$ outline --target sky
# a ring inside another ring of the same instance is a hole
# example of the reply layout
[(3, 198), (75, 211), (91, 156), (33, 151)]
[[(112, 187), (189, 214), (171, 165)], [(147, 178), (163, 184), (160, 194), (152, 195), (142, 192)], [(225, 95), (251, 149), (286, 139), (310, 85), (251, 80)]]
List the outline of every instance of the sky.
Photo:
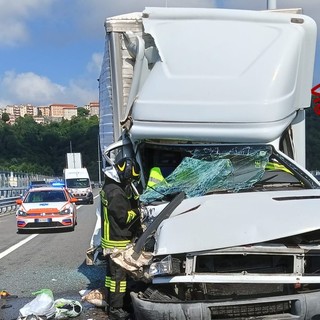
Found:
[[(158, 6), (163, 7), (197, 7), (263, 10), (267, 9), (267, 0), (11, 0), (0, 0), (0, 108), (4, 108), (8, 105), (31, 104), (35, 106), (43, 106), (58, 103), (74, 104), (80, 107), (99, 100), (98, 83), (103, 54), (105, 35), (104, 22), (107, 17), (135, 11), (141, 11), (146, 7)], [(319, 27), (314, 80), (313, 86), (320, 83), (320, 0), (276, 0), (277, 8), (303, 8), (303, 13), (312, 17)]]

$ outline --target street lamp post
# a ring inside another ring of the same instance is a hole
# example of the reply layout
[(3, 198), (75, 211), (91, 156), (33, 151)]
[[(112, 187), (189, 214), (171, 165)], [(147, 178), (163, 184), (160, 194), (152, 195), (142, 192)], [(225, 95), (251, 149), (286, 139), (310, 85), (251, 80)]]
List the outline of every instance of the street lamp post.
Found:
[(277, 1), (275, 0), (267, 0), (267, 9), (272, 10), (272, 9), (276, 9), (277, 7)]
[(99, 187), (101, 184), (101, 166), (100, 151), (100, 147), (99, 134), (98, 136), (98, 140), (97, 138), (98, 144), (98, 149), (97, 147), (98, 153), (98, 171), (99, 183)]

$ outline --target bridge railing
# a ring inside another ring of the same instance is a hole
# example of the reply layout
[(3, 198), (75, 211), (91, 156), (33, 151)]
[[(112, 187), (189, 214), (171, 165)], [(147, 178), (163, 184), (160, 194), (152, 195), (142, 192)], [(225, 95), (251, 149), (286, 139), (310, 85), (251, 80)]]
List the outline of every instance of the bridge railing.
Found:
[(3, 214), (10, 213), (14, 212), (17, 208), (16, 200), (20, 198), (26, 192), (27, 188), (28, 187), (13, 187), (9, 188), (0, 188), (0, 215)]
[(0, 171), (0, 215), (5, 213), (9, 213), (13, 212), (17, 209), (16, 200), (18, 199), (25, 193), (29, 186), (31, 181), (39, 181), (39, 180), (48, 182), (54, 180), (54, 177), (45, 176), (43, 175), (23, 173), (10, 172), (4, 171)]
[(15, 212), (17, 209), (18, 205), (16, 204), (16, 200), (20, 198), (20, 196), (18, 197), (14, 197), (2, 199), (0, 199), (0, 215), (2, 214), (11, 213)]

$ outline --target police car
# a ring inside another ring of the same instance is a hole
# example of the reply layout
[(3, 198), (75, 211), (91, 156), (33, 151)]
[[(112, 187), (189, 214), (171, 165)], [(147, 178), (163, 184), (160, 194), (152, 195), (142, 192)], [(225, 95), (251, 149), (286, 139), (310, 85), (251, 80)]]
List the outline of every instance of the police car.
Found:
[(77, 210), (76, 203), (77, 199), (70, 194), (65, 187), (47, 186), (49, 187), (38, 187), (29, 189), (23, 198), (15, 201), (19, 206), (16, 212), (16, 220), (18, 233), (28, 230), (51, 229), (64, 229), (73, 231), (77, 223)]

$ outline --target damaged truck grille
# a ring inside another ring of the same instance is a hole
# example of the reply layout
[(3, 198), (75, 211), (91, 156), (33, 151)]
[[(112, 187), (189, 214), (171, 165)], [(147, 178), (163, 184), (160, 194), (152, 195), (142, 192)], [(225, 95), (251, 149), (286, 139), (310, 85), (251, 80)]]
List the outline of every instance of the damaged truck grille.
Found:
[(259, 303), (239, 305), (217, 306), (209, 307), (211, 314), (211, 319), (241, 319), (249, 317), (254, 317), (271, 315), (282, 314), (290, 314), (291, 308), (291, 301), (282, 301), (278, 302)]

